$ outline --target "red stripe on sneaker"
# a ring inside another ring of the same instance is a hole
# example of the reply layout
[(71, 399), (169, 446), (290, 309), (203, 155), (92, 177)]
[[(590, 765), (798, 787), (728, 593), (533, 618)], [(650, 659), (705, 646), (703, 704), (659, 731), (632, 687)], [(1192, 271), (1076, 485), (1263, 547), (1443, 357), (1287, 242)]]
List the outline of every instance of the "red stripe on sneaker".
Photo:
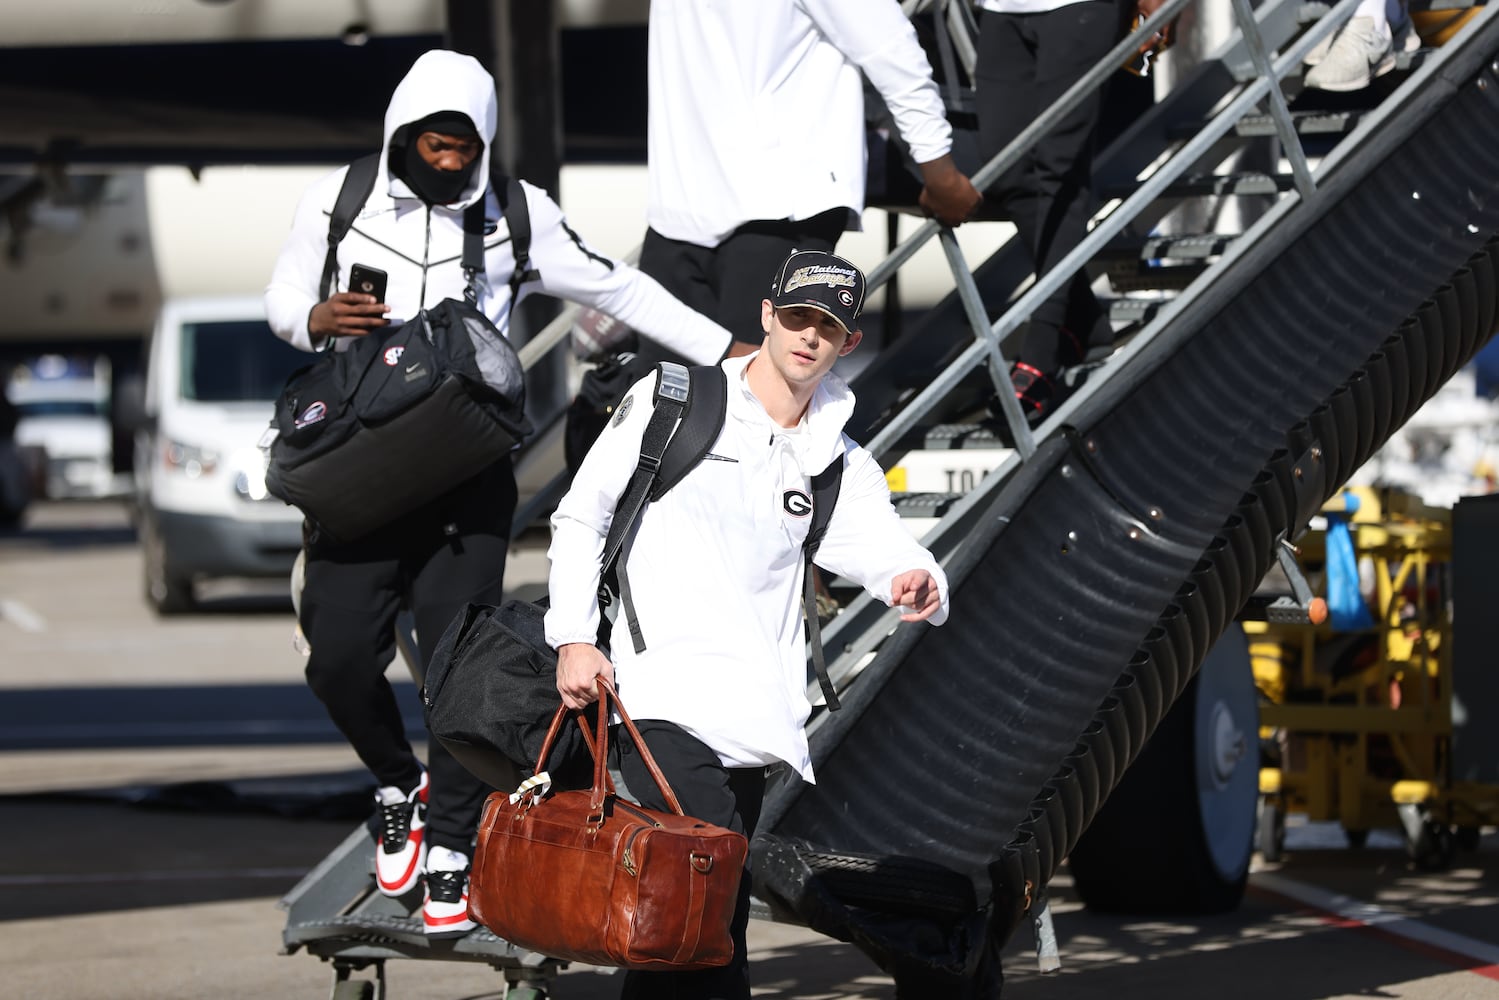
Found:
[(444, 927), (459, 924), (473, 924), (467, 910), (468, 898), (466, 893), (461, 901), (464, 906), (463, 910), (447, 916), (437, 917), (424, 911), (424, 921), (427, 927)]
[(388, 892), (400, 891), (404, 888), (409, 888), (415, 877), (417, 869), (421, 859), (420, 845), (422, 840), (422, 832), (420, 828), (412, 831), (408, 838), (408, 844), (416, 846), (417, 850), (413, 851), (410, 863), (403, 872), (400, 878), (392, 881), (376, 878), (382, 889)]

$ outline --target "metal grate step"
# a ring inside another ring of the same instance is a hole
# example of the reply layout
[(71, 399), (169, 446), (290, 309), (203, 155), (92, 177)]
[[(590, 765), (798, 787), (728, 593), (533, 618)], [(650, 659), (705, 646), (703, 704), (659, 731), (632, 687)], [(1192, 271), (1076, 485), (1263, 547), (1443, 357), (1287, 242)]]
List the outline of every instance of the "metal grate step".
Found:
[[(1261, 172), (1240, 172), (1227, 174), (1200, 173), (1187, 175), (1168, 186), (1161, 195), (1162, 199), (1202, 197), (1252, 196), (1276, 195), (1294, 187), (1294, 177), (1289, 174), (1269, 174)], [(1137, 184), (1111, 186), (1102, 193), (1106, 199), (1125, 199), (1137, 189)]]

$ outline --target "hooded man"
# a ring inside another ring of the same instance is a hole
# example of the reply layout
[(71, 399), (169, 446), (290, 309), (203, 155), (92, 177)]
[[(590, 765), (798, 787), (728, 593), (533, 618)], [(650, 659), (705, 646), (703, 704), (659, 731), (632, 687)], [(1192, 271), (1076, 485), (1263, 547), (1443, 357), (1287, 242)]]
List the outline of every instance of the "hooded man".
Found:
[[(336, 250), (335, 290), (324, 300), (319, 293), (328, 247), (329, 217), (349, 168), (341, 168), (313, 184), (302, 198), (264, 296), (268, 320), (277, 336), (304, 350), (342, 349), (350, 338), (404, 322), (446, 298), (462, 299), (468, 283), (461, 264), (465, 212), (482, 201), (485, 224), (484, 267), (472, 283), (476, 306), (504, 334), (516, 301), (535, 291), (579, 302), (616, 317), (702, 363), (718, 362), (730, 345), (730, 333), (668, 295), (653, 279), (590, 248), (567, 224), (558, 205), (537, 187), (521, 184), (532, 229), (531, 271), (511, 294), (515, 264), (509, 229), (490, 180), (497, 105), (493, 78), (474, 58), (452, 51), (423, 53), (395, 90), (385, 116), (381, 166), (372, 191)], [(373, 826), (377, 883), (384, 894), (401, 897), (424, 881), (423, 921), (428, 934), (449, 936), (474, 928), (467, 914), (467, 877), (472, 840), (486, 789), (433, 739), (425, 768), (404, 736), (404, 721), (384, 671), (393, 657), (395, 617), (404, 602), (415, 618), (424, 671), (434, 642), (467, 603), (500, 604), (506, 554), (518, 489), (508, 456), (442, 496), (357, 540), (337, 543), (309, 524), (299, 621), (310, 650), (305, 672), (309, 684), (379, 784)], [(387, 273), (384, 300), (348, 289), (350, 269), (355, 263)], [(391, 477), (421, 476), (421, 467), (390, 468)]]

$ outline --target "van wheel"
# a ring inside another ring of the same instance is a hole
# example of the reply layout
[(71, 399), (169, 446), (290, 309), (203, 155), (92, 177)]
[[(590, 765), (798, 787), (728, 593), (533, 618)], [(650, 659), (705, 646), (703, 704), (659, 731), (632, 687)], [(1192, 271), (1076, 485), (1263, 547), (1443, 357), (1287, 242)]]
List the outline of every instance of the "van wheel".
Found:
[(143, 590), (147, 603), (160, 615), (176, 615), (194, 610), (196, 605), (191, 578), (172, 572), (166, 564), (165, 546), (150, 514), (141, 517), (142, 546), (144, 559)]

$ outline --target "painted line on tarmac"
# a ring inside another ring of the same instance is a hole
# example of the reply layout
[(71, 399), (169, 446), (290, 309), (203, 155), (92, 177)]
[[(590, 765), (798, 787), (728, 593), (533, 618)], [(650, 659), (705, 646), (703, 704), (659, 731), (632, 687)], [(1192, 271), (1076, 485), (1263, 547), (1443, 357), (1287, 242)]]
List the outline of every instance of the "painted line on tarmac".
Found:
[(14, 887), (133, 883), (138, 882), (166, 882), (221, 881), (229, 879), (274, 879), (301, 878), (309, 872), (306, 867), (290, 868), (210, 869), (186, 871), (147, 870), (126, 872), (25, 874), (0, 875), (0, 888)]
[(0, 599), (0, 620), (8, 620), (14, 624), (23, 631), (33, 633), (40, 633), (47, 631), (47, 622), (43, 617), (21, 602), (13, 599)]
[(1321, 912), (1325, 920), (1335, 926), (1370, 932), (1408, 949), (1445, 962), (1468, 972), (1499, 981), (1499, 946), (1435, 927), (1388, 911), (1374, 904), (1331, 892), (1269, 872), (1255, 872), (1251, 880), (1251, 888), (1264, 894), (1303, 905)]

